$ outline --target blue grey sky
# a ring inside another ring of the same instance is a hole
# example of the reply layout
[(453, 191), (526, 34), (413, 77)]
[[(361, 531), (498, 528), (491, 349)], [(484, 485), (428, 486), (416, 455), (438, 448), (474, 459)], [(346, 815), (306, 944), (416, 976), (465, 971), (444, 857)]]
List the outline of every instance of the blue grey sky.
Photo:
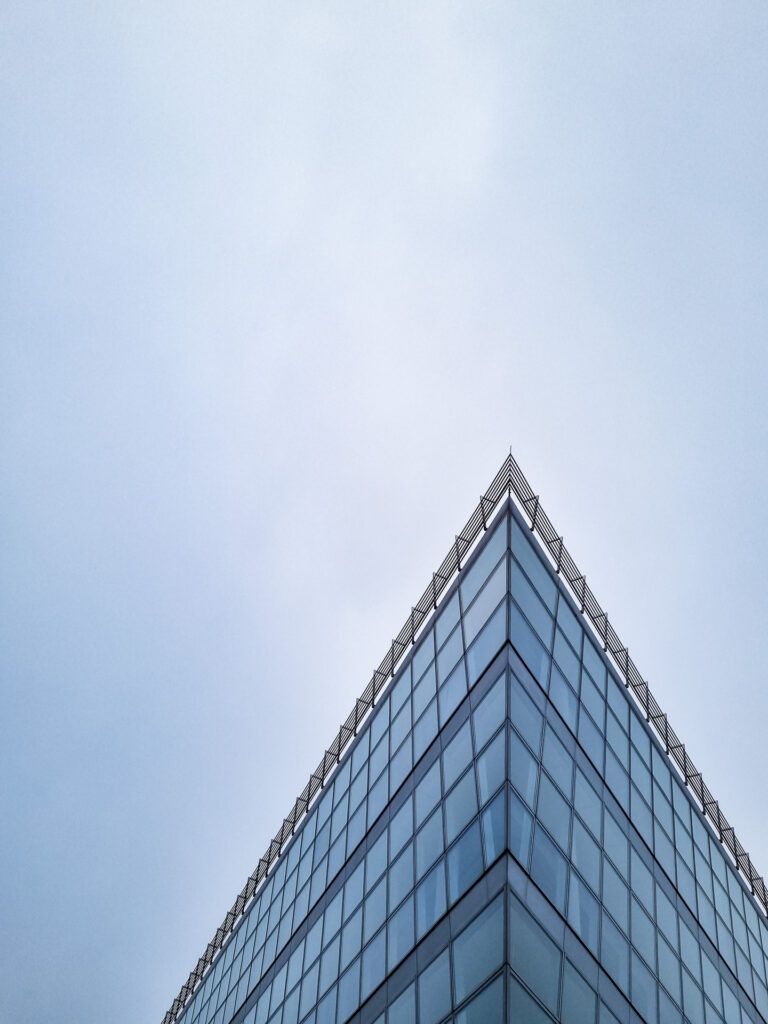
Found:
[(768, 872), (766, 712), (768, 341), (768, 8), (762, 3), (459, 2), (53, 3), (7, 0), (0, 9), (0, 683), (1, 689), (0, 1022), (158, 1023), (510, 445), (759, 868)]

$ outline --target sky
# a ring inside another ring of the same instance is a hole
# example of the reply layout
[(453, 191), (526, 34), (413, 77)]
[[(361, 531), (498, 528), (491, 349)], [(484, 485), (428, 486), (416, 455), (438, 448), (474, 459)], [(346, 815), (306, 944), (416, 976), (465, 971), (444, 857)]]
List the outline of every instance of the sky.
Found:
[(8, 0), (0, 7), (0, 714), (0, 1022), (158, 1023), (510, 447), (759, 870), (768, 871), (766, 715), (768, 434), (768, 201), (768, 8), (759, 2), (400, 2), (48, 3)]

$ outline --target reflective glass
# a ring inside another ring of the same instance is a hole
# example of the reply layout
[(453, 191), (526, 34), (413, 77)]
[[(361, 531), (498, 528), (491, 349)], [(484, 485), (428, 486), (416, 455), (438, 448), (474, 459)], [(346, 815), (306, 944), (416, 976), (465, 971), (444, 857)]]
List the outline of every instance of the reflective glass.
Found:
[(510, 716), (518, 731), (536, 756), (540, 749), (541, 738), (543, 726), (543, 718), (523, 686), (513, 674), (510, 683)]
[(466, 721), (446, 747), (442, 755), (443, 769), (443, 784), (445, 792), (450, 789), (472, 760), (472, 743), (470, 722)]
[(416, 867), (417, 877), (421, 878), (427, 870), (443, 852), (443, 822), (441, 809), (437, 808), (418, 833), (416, 839)]
[(503, 1008), (503, 979), (498, 977), (469, 1002), (456, 1016), (456, 1024), (503, 1024), (504, 1019)]
[(437, 1024), (451, 1011), (451, 983), (449, 950), (445, 949), (421, 974), (418, 981), (419, 1013), (420, 1024)]
[(570, 810), (569, 806), (546, 773), (542, 773), (540, 782), (537, 809), (537, 816), (564, 852), (569, 848), (570, 817)]
[(557, 597), (557, 587), (531, 544), (514, 518), (511, 521), (511, 546), (514, 556), (522, 566), (544, 602), (554, 614)]
[(564, 1024), (593, 1024), (596, 1012), (596, 994), (574, 967), (566, 959), (563, 972), (561, 1018)]
[(502, 560), (464, 616), (464, 625), (465, 641), (468, 647), (499, 603), (505, 596), (507, 588), (506, 569), (506, 560)]
[(476, 880), (482, 872), (483, 866), (480, 838), (479, 822), (475, 821), (447, 853), (449, 892), (451, 903), (456, 902), (459, 898)]
[(596, 893), (600, 893), (600, 880), (601, 858), (600, 847), (577, 817), (573, 824), (572, 848), (571, 857), (572, 863), (576, 866), (580, 873)]
[(513, 791), (509, 796), (509, 849), (523, 866), (527, 868), (530, 850), (533, 820), (530, 813)]
[(512, 968), (525, 983), (554, 1014), (557, 1010), (561, 956), (560, 951), (542, 928), (520, 904), (516, 899), (511, 898), (509, 912), (509, 955)]
[(475, 773), (470, 768), (446, 798), (444, 803), (446, 838), (446, 842), (450, 844), (477, 812), (478, 808), (475, 779)]
[(538, 771), (538, 763), (515, 731), (511, 730), (509, 736), (509, 774), (510, 780), (519, 793), (531, 808), (534, 806)]
[(599, 904), (588, 888), (575, 872), (571, 872), (568, 906), (568, 920), (574, 930), (595, 957), (598, 953), (599, 925)]
[(477, 763), (477, 777), (481, 804), (486, 803), (504, 781), (505, 775), (505, 734), (502, 730), (494, 740), (480, 756)]
[(506, 810), (505, 794), (502, 790), (484, 811), (481, 817), (486, 868), (502, 853), (506, 846), (506, 830), (505, 826)]
[(531, 862), (531, 875), (542, 890), (562, 914), (565, 910), (565, 903), (567, 870), (566, 861), (553, 842), (541, 828), (537, 827), (535, 832)]
[(505, 718), (506, 708), (506, 698), (505, 677), (503, 674), (496, 682), (472, 714), (475, 737), (475, 749), (481, 750), (494, 733)]
[(366, 999), (383, 979), (385, 973), (386, 955), (385, 929), (382, 929), (368, 946), (364, 949), (362, 960), (361, 999)]
[(468, 608), (493, 568), (506, 550), (507, 544), (507, 531), (506, 520), (504, 517), (494, 531), (491, 537), (485, 542), (483, 550), (465, 573), (460, 587), (461, 599), (464, 608)]
[(454, 991), (456, 1002), (461, 1002), (470, 994), (492, 973), (501, 965), (503, 957), (504, 937), (503, 927), (504, 921), (504, 906), (503, 895), (499, 897), (469, 924), (453, 942), (452, 953), (454, 981)]
[(417, 936), (420, 938), (430, 930), (446, 911), (446, 896), (445, 865), (444, 861), (440, 861), (436, 867), (426, 877), (416, 889)]
[(414, 901), (411, 895), (391, 917), (387, 925), (388, 941), (389, 968), (390, 970), (410, 951), (414, 943)]
[(412, 983), (391, 1005), (388, 1010), (387, 1017), (387, 1024), (416, 1024), (416, 1010), (415, 983)]
[(517, 981), (513, 976), (508, 979), (509, 993), (509, 1019), (516, 1024), (550, 1024), (552, 1019)]

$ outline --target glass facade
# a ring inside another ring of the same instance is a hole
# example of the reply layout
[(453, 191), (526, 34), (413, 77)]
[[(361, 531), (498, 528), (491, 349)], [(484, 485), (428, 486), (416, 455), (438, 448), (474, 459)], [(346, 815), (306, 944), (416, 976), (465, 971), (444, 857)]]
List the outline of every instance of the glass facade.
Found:
[(507, 502), (444, 598), (178, 1019), (185, 1024), (487, 1024), (503, 1022), (748, 1024), (768, 1019), (768, 925), (757, 905), (513, 504)]

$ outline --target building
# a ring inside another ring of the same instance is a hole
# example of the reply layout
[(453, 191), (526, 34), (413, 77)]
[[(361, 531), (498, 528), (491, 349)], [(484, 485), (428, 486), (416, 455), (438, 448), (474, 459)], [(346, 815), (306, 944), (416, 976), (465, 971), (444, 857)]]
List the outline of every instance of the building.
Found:
[(417, 605), (165, 1020), (188, 1024), (412, 1024), (566, 1023), (571, 1024), (717, 1024), (757, 1024), (768, 1019), (766, 887), (510, 455)]

